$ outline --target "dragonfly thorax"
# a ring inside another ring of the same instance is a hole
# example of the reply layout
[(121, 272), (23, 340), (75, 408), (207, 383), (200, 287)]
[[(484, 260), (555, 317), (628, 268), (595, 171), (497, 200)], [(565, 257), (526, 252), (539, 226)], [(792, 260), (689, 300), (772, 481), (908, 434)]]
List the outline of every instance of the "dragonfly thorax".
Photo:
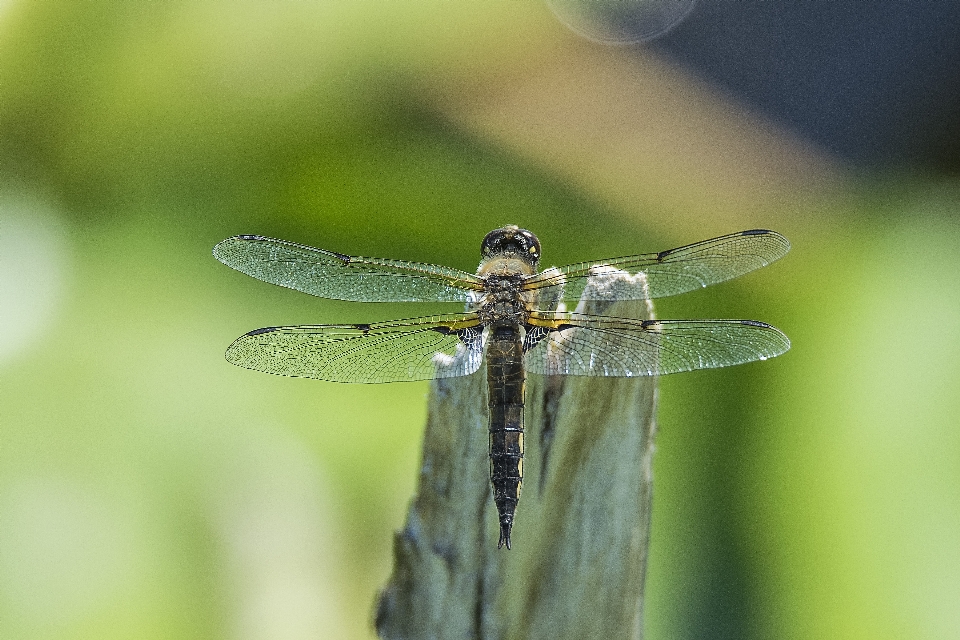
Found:
[(482, 305), (478, 311), (479, 318), (482, 324), (487, 325), (507, 325), (518, 326), (526, 323), (529, 313), (524, 304), (519, 301), (496, 301)]
[(491, 274), (485, 280), (485, 290), (488, 297), (499, 299), (508, 299), (519, 298), (519, 294), (524, 278), (522, 274)]
[(525, 322), (529, 314), (528, 305), (521, 292), (524, 275), (514, 273), (507, 275), (490, 275), (485, 279), (486, 290), (478, 309), (478, 314), (482, 323), (502, 325), (507, 324), (516, 326)]

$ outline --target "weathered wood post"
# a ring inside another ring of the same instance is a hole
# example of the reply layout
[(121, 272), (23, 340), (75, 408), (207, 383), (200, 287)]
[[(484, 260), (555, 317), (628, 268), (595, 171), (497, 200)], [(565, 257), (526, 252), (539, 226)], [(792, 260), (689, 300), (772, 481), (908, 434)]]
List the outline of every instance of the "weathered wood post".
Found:
[[(378, 599), (376, 629), (383, 640), (510, 640), (640, 639), (642, 635), (644, 584), (651, 512), (653, 439), (655, 433), (656, 379), (531, 375), (528, 380), (525, 417), (527, 430), (523, 493), (516, 515), (512, 550), (497, 549), (498, 525), (488, 477), (485, 375), (481, 372), (467, 377), (436, 380), (432, 385), (418, 492), (412, 503), (404, 529), (395, 535), (393, 575)], [(579, 312), (652, 319), (652, 303), (643, 302), (581, 303)], [(630, 276), (605, 274), (605, 280)]]

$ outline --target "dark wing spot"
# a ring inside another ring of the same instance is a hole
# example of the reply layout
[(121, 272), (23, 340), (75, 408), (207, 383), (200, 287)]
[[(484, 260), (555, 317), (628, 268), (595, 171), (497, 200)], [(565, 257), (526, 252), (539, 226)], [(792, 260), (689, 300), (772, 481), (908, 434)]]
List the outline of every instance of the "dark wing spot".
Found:
[(741, 231), (740, 235), (744, 236), (761, 235), (765, 235), (771, 233), (771, 231), (764, 229), (754, 229), (750, 230)]
[(371, 329), (371, 325), (369, 324), (356, 324), (352, 326), (358, 330), (364, 333), (368, 333)]
[(264, 236), (256, 235), (238, 235), (237, 238), (244, 240), (263, 240), (268, 239)]
[(759, 321), (749, 320), (741, 320), (740, 323), (745, 325), (766, 328), (771, 328), (771, 325)]
[(550, 331), (546, 328), (527, 324), (525, 327), (526, 330), (522, 349), (524, 353), (535, 347), (542, 339), (549, 335)]
[(346, 264), (351, 264), (351, 258), (350, 256), (331, 251), (326, 252), (334, 256), (338, 259), (342, 261)]
[(657, 326), (661, 323), (657, 320), (645, 320), (641, 322), (641, 329), (647, 329), (654, 326)]
[(249, 332), (245, 335), (251, 336), (258, 335), (274, 331), (278, 327), (266, 327), (264, 328), (260, 328)]
[(670, 250), (665, 250), (658, 253), (657, 256), (657, 262), (661, 262), (669, 255), (675, 250), (673, 249), (668, 249)]

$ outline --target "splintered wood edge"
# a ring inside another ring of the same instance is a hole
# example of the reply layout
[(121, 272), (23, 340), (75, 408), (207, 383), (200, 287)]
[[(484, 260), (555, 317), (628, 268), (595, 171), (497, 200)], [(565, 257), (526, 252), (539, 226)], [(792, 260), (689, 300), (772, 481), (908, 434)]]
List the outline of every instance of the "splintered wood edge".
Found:
[[(393, 574), (378, 598), (375, 625), (381, 639), (457, 638), (520, 638), (560, 640), (589, 637), (640, 638), (652, 492), (652, 455), (655, 430), (656, 378), (614, 378), (530, 375), (527, 382), (524, 481), (513, 534), (513, 550), (497, 549), (497, 519), (489, 482), (486, 380), (482, 370), (472, 376), (439, 380), (432, 384), (418, 491), (410, 507), (405, 527), (395, 535)], [(652, 319), (650, 302), (587, 303), (584, 312)]]

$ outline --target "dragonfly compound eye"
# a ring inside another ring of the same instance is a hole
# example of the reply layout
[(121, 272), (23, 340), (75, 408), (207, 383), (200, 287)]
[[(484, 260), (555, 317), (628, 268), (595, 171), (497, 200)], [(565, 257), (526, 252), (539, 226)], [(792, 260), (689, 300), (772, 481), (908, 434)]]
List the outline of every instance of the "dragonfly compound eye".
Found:
[(531, 232), (513, 225), (509, 225), (492, 231), (486, 235), (482, 243), (481, 251), (484, 258), (505, 254), (515, 254), (525, 261), (535, 264), (540, 260), (540, 243), (536, 236)]

